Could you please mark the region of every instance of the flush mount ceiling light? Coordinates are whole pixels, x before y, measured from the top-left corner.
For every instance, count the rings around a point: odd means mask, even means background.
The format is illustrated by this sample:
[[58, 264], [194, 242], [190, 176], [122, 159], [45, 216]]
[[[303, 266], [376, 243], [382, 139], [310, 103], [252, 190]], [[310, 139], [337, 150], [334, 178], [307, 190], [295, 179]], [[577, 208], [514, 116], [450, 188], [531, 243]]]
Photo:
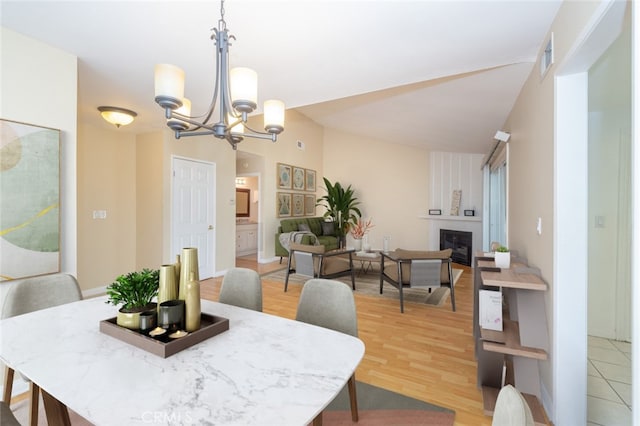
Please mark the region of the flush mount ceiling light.
[[105, 120], [119, 128], [120, 126], [127, 125], [134, 121], [134, 119], [137, 115], [137, 113], [133, 111], [126, 109], [117, 107], [107, 106], [99, 106], [98, 109]]
[[[213, 28], [211, 38], [216, 44], [216, 64], [215, 87], [210, 106], [203, 116], [191, 116], [191, 102], [184, 97], [184, 71], [176, 66], [167, 64], [159, 64], [155, 66], [155, 101], [164, 109], [168, 127], [174, 130], [177, 139], [183, 136], [212, 135], [217, 138], [227, 140], [235, 150], [244, 137], [277, 140], [277, 135], [284, 130], [284, 103], [278, 100], [269, 100], [264, 103], [263, 111], [265, 132], [256, 131], [247, 126], [247, 116], [257, 108], [257, 73], [249, 68], [236, 68], [229, 70], [229, 47], [234, 36], [229, 34], [224, 17], [224, 0], [222, 0], [220, 11], [221, 17], [218, 21], [218, 28]], [[219, 117], [215, 123], [212, 117], [217, 108]]]

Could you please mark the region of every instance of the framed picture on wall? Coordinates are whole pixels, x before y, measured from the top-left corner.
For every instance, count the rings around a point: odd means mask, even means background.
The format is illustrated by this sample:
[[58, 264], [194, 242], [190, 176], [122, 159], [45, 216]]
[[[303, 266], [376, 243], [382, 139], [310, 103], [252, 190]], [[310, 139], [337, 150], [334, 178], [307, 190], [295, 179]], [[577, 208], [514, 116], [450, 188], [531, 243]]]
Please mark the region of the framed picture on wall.
[[277, 192], [277, 200], [276, 204], [277, 208], [277, 217], [291, 217], [291, 193]]
[[281, 163], [277, 163], [277, 171], [278, 189], [292, 189], [292, 167], [289, 165]]
[[304, 216], [304, 194], [299, 194], [295, 193], [293, 194], [292, 195], [292, 212], [293, 216]]
[[310, 195], [305, 193], [304, 198], [304, 212], [305, 216], [315, 216], [316, 208], [315, 203], [316, 205], [316, 201], [315, 194]]
[[292, 189], [301, 191], [305, 189], [305, 171], [303, 168], [295, 167], [294, 165], [293, 170], [293, 176]]
[[0, 265], [0, 280], [14, 279], [59, 272], [60, 268], [60, 130], [0, 119], [0, 130], [2, 146], [0, 180], [1, 184], [0, 197], [0, 211], [2, 255]]
[[308, 191], [315, 192], [316, 190], [316, 174], [315, 170], [305, 169], [305, 190]]

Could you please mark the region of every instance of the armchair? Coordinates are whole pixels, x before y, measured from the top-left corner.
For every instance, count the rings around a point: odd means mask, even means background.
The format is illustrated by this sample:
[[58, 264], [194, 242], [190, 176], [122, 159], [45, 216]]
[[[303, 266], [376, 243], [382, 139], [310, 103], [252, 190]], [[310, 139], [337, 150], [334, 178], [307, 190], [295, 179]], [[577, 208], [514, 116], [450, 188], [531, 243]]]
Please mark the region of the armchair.
[[404, 313], [403, 288], [426, 288], [430, 290], [443, 286], [450, 287], [452, 310], [455, 311], [455, 300], [451, 259], [452, 249], [437, 251], [421, 251], [397, 249], [393, 252], [382, 253], [380, 272], [380, 294], [383, 294], [383, 282], [387, 282], [399, 290], [400, 310]]
[[355, 291], [355, 273], [352, 256], [355, 250], [339, 250], [325, 251], [325, 245], [313, 246], [295, 243], [291, 243], [287, 265], [284, 291], [287, 292], [289, 276], [291, 273], [304, 275], [314, 278], [324, 278], [329, 279], [349, 275], [351, 276], [352, 287]]

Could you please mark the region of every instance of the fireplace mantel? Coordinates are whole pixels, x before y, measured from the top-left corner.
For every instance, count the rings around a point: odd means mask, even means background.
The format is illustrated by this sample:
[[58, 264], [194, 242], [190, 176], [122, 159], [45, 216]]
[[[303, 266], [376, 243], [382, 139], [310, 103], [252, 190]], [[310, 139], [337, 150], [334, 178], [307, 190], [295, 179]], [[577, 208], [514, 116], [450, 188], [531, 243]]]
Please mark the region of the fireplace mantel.
[[483, 239], [482, 230], [482, 218], [478, 216], [460, 216], [440, 215], [436, 216], [432, 215], [420, 215], [419, 218], [428, 221], [428, 250], [439, 250], [440, 244], [440, 229], [448, 229], [462, 231], [472, 232], [472, 256], [477, 252], [482, 250]]
[[427, 220], [446, 221], [459, 221], [478, 222], [482, 222], [482, 218], [477, 216], [461, 216], [439, 215], [422, 215], [418, 218]]

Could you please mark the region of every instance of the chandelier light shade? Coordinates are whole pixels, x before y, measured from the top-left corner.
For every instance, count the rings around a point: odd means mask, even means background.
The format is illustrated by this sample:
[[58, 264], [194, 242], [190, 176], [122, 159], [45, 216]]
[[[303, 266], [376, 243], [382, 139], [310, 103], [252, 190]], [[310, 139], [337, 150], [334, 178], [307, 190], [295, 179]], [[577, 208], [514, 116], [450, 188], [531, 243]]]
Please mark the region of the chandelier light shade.
[[109, 106], [101, 106], [97, 108], [101, 113], [102, 117], [108, 122], [114, 125], [119, 128], [121, 126], [127, 125], [133, 122], [135, 117], [138, 116], [136, 112], [126, 109], [117, 107]]
[[[208, 111], [202, 116], [191, 116], [191, 102], [184, 97], [185, 73], [178, 67], [168, 64], [159, 64], [155, 66], [155, 100], [165, 111], [168, 126], [174, 131], [177, 138], [200, 135], [212, 135], [217, 138], [227, 140], [235, 150], [244, 137], [277, 140], [277, 135], [284, 131], [285, 104], [278, 100], [265, 101], [263, 109], [264, 119], [264, 132], [251, 129], [247, 124], [248, 114], [256, 110], [258, 105], [257, 96], [257, 72], [248, 68], [236, 68], [229, 70], [229, 46], [235, 37], [229, 34], [224, 17], [224, 0], [222, 0], [218, 28], [214, 28], [211, 38], [215, 42], [216, 62], [215, 88]], [[217, 111], [217, 122], [214, 116]]]

